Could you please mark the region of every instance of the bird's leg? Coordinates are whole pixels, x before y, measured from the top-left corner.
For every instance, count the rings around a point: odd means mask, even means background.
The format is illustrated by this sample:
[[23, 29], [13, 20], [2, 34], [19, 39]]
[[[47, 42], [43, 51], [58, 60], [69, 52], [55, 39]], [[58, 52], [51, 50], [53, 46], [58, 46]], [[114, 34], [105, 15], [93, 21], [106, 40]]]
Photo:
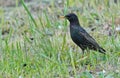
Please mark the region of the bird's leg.
[[85, 52], [84, 48], [83, 50], [82, 48], [82, 58], [84, 58]]
[[84, 49], [82, 49], [82, 54], [83, 52], [82, 57], [82, 59], [84, 59], [88, 58], [88, 54], [87, 56], [85, 56], [86, 54]]
[[86, 51], [82, 50], [82, 54], [84, 55], [85, 53], [84, 52]]
[[84, 57], [85, 53], [85, 52], [82, 48], [82, 58], [81, 58], [78, 60], [76, 61], [79, 62], [84, 60], [88, 57]]

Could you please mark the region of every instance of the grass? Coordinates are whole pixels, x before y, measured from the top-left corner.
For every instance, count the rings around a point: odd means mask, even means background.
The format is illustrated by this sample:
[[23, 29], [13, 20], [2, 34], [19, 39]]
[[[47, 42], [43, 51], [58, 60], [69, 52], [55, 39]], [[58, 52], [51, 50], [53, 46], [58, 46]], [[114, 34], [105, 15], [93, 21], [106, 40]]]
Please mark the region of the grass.
[[[60, 4], [51, 0], [49, 2], [39, 1], [46, 5], [42, 10], [38, 10], [36, 16], [34, 16], [34, 11], [30, 10], [30, 5], [26, 5], [23, 0], [21, 0], [22, 6], [17, 6], [14, 10], [18, 15], [11, 17], [13, 19], [7, 20], [5, 20], [5, 14], [3, 10], [5, 8], [0, 8], [0, 18], [1, 16], [0, 27], [1, 27], [0, 31], [5, 33], [4, 35], [0, 34], [1, 38], [0, 39], [0, 73], [0, 78], [33, 78], [68, 78], [72, 77], [77, 78], [119, 78], [120, 76], [120, 42], [120, 38], [118, 33], [116, 38], [114, 35], [110, 36], [106, 35], [106, 33], [102, 34], [102, 31], [104, 27], [103, 22], [104, 24], [106, 20], [108, 21], [112, 18], [114, 22], [114, 17], [117, 17], [119, 14], [119, 2], [118, 4], [114, 4], [114, 3], [110, 1], [109, 6], [107, 0], [103, 2], [102, 1], [90, 0], [91, 1], [85, 0], [74, 0], [76, 1], [69, 0], [65, 1]], [[106, 57], [104, 55], [94, 51], [86, 52], [85, 56], [90, 55], [86, 58], [82, 60], [82, 53], [80, 48], [73, 43], [70, 37], [69, 32], [68, 25], [69, 25], [68, 21], [59, 19], [58, 20], [57, 15], [64, 15], [71, 12], [75, 12], [79, 17], [82, 26], [87, 29], [87, 28], [90, 29], [89, 24], [94, 25], [92, 26], [97, 28], [95, 29], [97, 30], [89, 32], [97, 41], [100, 45], [106, 49], [107, 53]], [[112, 28], [116, 27], [115, 26], [113, 21], [112, 24]], [[99, 21], [96, 20], [96, 18], [99, 18]], [[16, 0], [16, 5], [18, 5], [17, 1]], [[44, 6], [43, 4], [39, 7]], [[9, 31], [9, 33], [6, 32]]]

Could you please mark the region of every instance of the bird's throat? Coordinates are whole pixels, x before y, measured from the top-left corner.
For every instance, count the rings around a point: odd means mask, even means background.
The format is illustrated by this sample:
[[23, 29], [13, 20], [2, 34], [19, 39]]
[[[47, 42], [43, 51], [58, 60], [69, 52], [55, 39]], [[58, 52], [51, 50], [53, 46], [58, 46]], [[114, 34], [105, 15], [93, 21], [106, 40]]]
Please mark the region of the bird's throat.
[[79, 22], [70, 22], [70, 27], [76, 27], [80, 26]]

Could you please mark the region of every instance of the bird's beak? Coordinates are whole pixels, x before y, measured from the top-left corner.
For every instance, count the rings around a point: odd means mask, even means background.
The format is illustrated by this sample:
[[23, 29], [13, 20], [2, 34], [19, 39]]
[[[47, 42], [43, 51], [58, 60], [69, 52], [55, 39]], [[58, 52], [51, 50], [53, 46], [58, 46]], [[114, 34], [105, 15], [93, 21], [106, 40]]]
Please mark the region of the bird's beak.
[[63, 19], [64, 18], [66, 17], [64, 16], [59, 16], [59, 18]]

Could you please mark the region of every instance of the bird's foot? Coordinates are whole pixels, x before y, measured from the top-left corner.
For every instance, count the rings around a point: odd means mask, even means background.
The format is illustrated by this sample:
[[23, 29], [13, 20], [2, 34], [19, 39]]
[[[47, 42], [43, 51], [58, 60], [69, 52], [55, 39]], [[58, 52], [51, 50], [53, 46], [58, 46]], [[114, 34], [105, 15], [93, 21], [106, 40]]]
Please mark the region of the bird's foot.
[[78, 59], [77, 62], [83, 61], [84, 60], [88, 58], [88, 56], [82, 56], [82, 58]]

